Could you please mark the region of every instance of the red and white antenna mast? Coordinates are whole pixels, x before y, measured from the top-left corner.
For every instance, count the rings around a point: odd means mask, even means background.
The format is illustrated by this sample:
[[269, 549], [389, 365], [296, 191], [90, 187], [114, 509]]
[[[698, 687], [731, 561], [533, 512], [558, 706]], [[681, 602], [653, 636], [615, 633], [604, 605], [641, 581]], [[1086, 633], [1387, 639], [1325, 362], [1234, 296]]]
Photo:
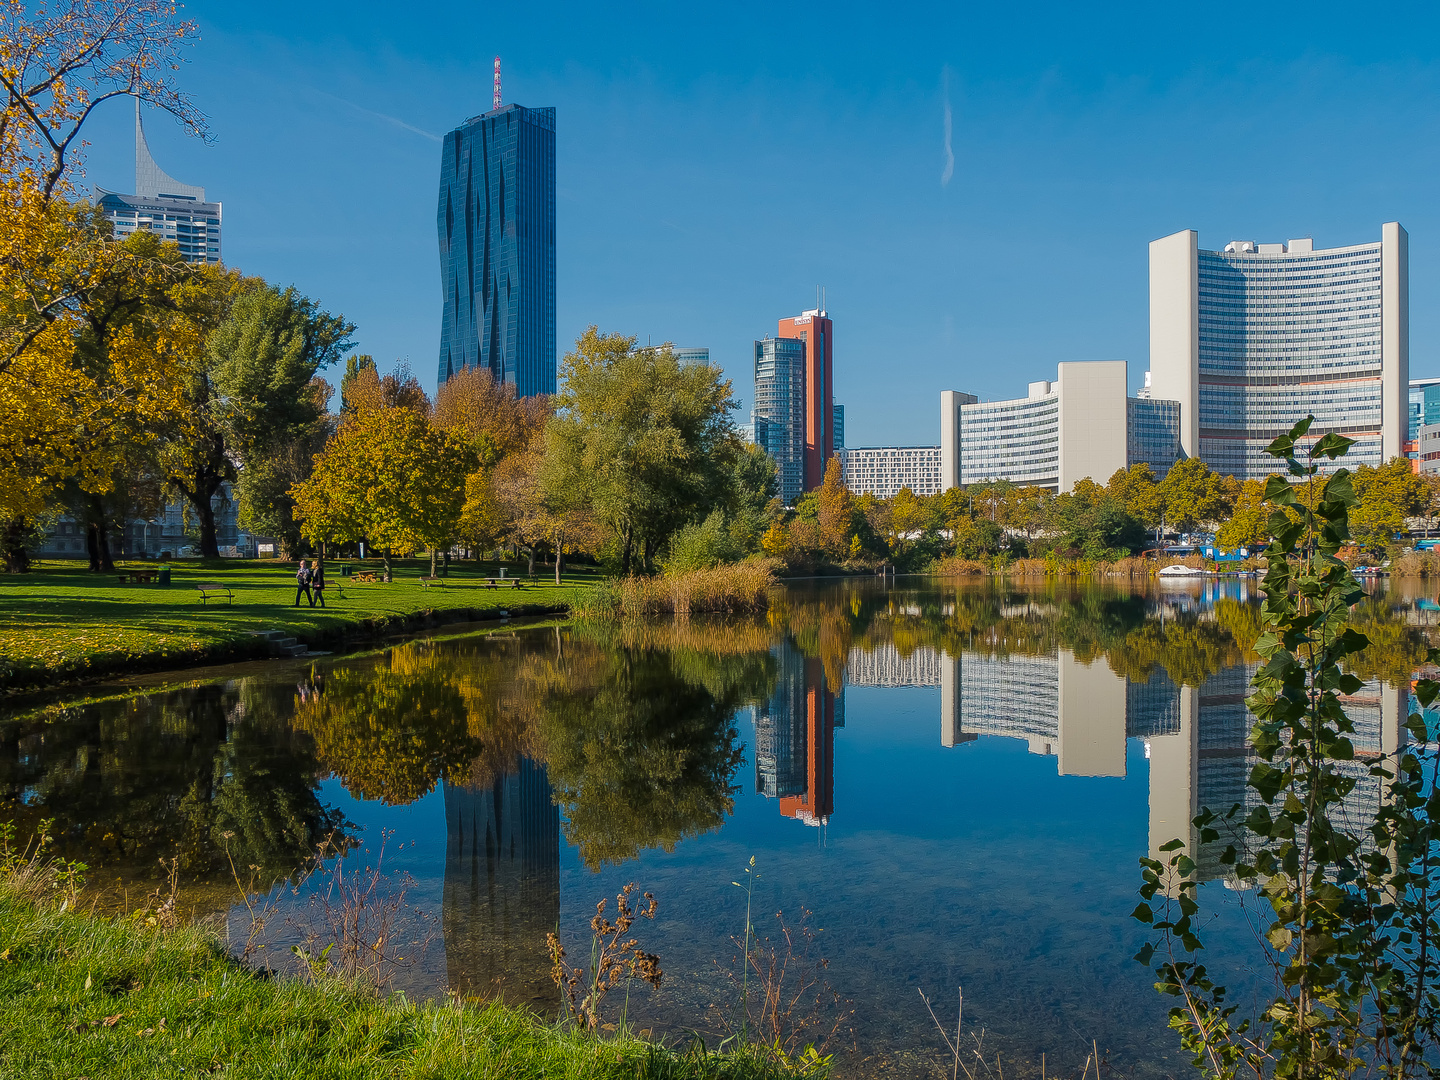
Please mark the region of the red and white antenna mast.
[[493, 109], [498, 110], [501, 106], [501, 59], [497, 56], [494, 60], [494, 78]]

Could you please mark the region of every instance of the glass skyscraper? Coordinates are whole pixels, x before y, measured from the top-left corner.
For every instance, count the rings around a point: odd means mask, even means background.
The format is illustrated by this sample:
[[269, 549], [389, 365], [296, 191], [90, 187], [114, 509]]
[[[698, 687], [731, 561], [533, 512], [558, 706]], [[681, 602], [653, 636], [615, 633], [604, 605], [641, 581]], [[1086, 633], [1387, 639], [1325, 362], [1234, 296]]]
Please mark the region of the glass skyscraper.
[[1315, 434], [1334, 430], [1357, 440], [1345, 463], [1376, 465], [1404, 453], [1409, 432], [1408, 369], [1408, 235], [1397, 222], [1383, 224], [1378, 242], [1320, 250], [1307, 238], [1281, 243], [1229, 242], [1221, 252], [1199, 250], [1197, 233], [1188, 229], [1150, 244], [1151, 367], [1154, 396], [1180, 401], [1182, 448], [1219, 472], [1256, 479], [1275, 471], [1276, 461], [1263, 452], [1267, 444], [1309, 413], [1316, 417]]
[[780, 337], [754, 342], [755, 370], [755, 401], [752, 413], [752, 438], [775, 460], [777, 467], [777, 494], [785, 505], [794, 506], [806, 489], [806, 342], [798, 338]]
[[438, 375], [440, 384], [465, 367], [486, 367], [497, 381], [512, 384], [520, 397], [556, 392], [555, 255], [555, 109], [531, 109], [511, 104], [470, 119], [444, 137], [438, 207], [439, 254], [444, 297]]
[[140, 101], [135, 98], [135, 193], [126, 195], [96, 187], [97, 204], [111, 225], [115, 236], [120, 239], [137, 231], [149, 231], [177, 244], [185, 261], [200, 264], [215, 264], [221, 262], [221, 203], [207, 201], [204, 187], [178, 183], [161, 170], [148, 149], [141, 118]]

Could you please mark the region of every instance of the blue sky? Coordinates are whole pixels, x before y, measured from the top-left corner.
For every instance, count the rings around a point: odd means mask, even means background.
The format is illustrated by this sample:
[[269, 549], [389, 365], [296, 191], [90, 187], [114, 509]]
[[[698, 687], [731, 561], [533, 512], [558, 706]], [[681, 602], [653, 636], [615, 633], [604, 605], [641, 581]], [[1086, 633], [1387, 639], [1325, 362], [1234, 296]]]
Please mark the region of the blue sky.
[[[563, 349], [588, 325], [712, 349], [749, 414], [751, 342], [812, 303], [822, 283], [835, 324], [835, 380], [852, 445], [938, 442], [938, 390], [952, 387], [993, 399], [1019, 395], [1066, 359], [1125, 358], [1134, 387], [1148, 365], [1147, 241], [1183, 228], [1198, 228], [1202, 247], [1313, 236], [1319, 247], [1377, 240], [1382, 221], [1399, 219], [1411, 233], [1411, 375], [1440, 375], [1440, 323], [1432, 300], [1440, 283], [1440, 37], [1434, 8], [1377, 4], [1043, 5], [681, 5], [278, 3], [191, 3], [203, 37], [179, 79], [212, 121], [213, 144], [189, 140], [162, 115], [146, 117], [151, 148], [165, 171], [225, 202], [225, 261], [304, 292], [358, 323], [357, 342], [384, 364], [403, 358], [433, 387], [441, 307], [435, 219], [440, 135], [489, 106], [493, 56], [502, 56], [506, 102], [557, 108], [558, 337]], [[133, 176], [130, 110], [119, 104], [98, 113], [89, 135], [88, 182], [128, 192]], [[954, 174], [943, 184], [948, 101]]]

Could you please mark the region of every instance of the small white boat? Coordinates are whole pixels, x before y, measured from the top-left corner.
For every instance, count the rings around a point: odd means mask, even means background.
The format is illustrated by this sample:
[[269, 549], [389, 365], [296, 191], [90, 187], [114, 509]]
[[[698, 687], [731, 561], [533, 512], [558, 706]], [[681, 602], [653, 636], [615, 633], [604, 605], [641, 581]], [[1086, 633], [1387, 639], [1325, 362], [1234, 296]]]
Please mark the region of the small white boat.
[[1207, 571], [1177, 563], [1164, 567], [1158, 571], [1158, 576], [1164, 578], [1188, 578], [1209, 576]]

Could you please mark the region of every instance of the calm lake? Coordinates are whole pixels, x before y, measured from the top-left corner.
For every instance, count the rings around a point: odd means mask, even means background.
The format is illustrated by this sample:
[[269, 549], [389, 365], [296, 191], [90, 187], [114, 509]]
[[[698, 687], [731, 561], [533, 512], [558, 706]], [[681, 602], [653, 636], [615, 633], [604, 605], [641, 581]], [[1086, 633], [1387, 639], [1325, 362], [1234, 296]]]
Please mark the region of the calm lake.
[[[159, 860], [177, 858], [182, 906], [224, 920], [239, 953], [252, 923], [234, 880], [254, 881], [268, 919], [255, 962], [288, 967], [291, 944], [323, 939], [327, 908], [314, 879], [296, 892], [293, 874], [329, 836], [353, 882], [379, 862], [376, 903], [394, 901], [392, 938], [403, 943], [393, 984], [413, 996], [500, 996], [553, 1012], [559, 1006], [545, 940], [557, 928], [574, 963], [587, 959], [595, 904], [632, 880], [659, 900], [657, 916], [632, 930], [666, 971], [658, 992], [640, 985], [628, 998], [630, 1022], [680, 1039], [693, 1030], [718, 1043], [734, 1021], [746, 878], [753, 857], [753, 925], [785, 959], [782, 922], [790, 928], [791, 969], [821, 978], [792, 1013], [837, 1052], [840, 1076], [935, 1073], [944, 1049], [918, 990], [953, 1027], [958, 987], [963, 987], [966, 1029], [1015, 1076], [1079, 1072], [1093, 1045], [1123, 1075], [1160, 1076], [1187, 1072], [1150, 973], [1130, 959], [1144, 938], [1130, 918], [1140, 880], [1137, 859], [1189, 830], [1196, 809], [1247, 802], [1246, 696], [1260, 614], [1255, 582], [1234, 579], [1145, 587], [902, 580], [789, 585], [766, 618], [663, 621], [637, 626], [537, 625], [423, 638], [380, 651], [216, 669], [142, 695], [0, 713], [0, 816], [27, 832], [48, 818], [60, 853], [84, 861], [103, 903], [134, 907], [165, 878]], [[1355, 621], [1377, 644], [1359, 662], [1366, 687], [1349, 702], [1362, 757], [1394, 749], [1402, 735], [1411, 676], [1438, 608], [1422, 583], [1374, 587]], [[1240, 991], [1256, 983], [1237, 958], [1252, 938], [1253, 897], [1227, 883], [1218, 845], [1199, 853], [1209, 964]], [[1364, 815], [1380, 796], [1360, 761], [1349, 809]], [[625, 1005], [623, 988], [605, 1002], [612, 1021]]]

